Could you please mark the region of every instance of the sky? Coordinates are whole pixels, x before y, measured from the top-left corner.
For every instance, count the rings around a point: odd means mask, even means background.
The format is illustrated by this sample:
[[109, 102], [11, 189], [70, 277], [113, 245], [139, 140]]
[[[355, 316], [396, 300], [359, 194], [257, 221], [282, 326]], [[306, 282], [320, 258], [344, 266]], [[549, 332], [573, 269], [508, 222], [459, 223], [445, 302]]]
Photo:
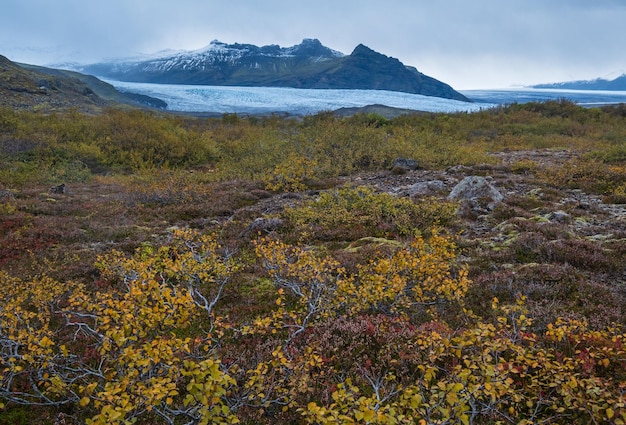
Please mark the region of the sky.
[[226, 43], [275, 44], [286, 47], [298, 44], [305, 38], [317, 38], [327, 47], [349, 54], [360, 43], [382, 54], [396, 58], [430, 76], [447, 83], [457, 90], [506, 88], [542, 83], [601, 78], [612, 79], [626, 72], [626, 0], [304, 0], [2, 0], [0, 11], [0, 54], [19, 62], [42, 65], [70, 62], [91, 63], [103, 60], [152, 53], [166, 49], [191, 50], [200, 49], [215, 39]]

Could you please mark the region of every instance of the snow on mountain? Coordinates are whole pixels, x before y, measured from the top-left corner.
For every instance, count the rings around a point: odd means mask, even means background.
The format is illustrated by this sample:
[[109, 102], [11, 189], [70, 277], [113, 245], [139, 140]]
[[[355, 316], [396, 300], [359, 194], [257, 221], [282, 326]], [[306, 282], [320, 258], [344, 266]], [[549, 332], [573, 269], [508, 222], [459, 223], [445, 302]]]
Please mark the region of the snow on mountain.
[[323, 46], [317, 39], [304, 39], [301, 44], [288, 47], [281, 47], [277, 45], [268, 45], [259, 47], [254, 45], [237, 43], [229, 44], [214, 39], [209, 45], [195, 50], [164, 50], [151, 55], [139, 56], [131, 58], [114, 59], [109, 62], [113, 72], [123, 73], [140, 68], [145, 72], [167, 72], [175, 70], [204, 71], [213, 65], [222, 64], [236, 64], [244, 58], [264, 57], [269, 58], [292, 58], [300, 56], [313, 57], [317, 62], [345, 56], [343, 53]]

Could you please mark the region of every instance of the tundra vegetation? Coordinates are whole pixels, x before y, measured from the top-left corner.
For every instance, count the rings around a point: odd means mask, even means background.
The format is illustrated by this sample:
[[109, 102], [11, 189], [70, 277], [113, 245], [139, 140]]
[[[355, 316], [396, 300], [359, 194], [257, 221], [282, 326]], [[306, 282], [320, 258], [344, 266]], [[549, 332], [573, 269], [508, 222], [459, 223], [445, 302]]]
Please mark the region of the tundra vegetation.
[[[211, 424], [216, 423], [387, 424], [624, 424], [626, 420], [626, 223], [626, 112], [624, 105], [585, 109], [564, 100], [504, 107], [470, 114], [415, 114], [389, 119], [369, 113], [340, 119], [327, 112], [298, 119], [278, 116], [202, 118], [113, 109], [92, 116], [74, 111], [49, 114], [0, 109], [0, 424]], [[469, 175], [489, 176], [506, 198], [491, 208], [446, 198], [454, 183]], [[403, 172], [390, 171], [395, 158], [414, 158], [420, 169]], [[436, 189], [411, 192], [414, 183], [437, 180]], [[65, 191], [49, 190], [64, 183]]]

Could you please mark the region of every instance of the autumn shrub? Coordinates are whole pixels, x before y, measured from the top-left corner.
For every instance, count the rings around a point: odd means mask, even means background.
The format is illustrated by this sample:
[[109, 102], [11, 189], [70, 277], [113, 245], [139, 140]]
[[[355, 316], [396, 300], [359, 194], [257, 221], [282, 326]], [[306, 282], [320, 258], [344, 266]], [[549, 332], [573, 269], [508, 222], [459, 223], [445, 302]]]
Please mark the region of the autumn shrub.
[[626, 204], [626, 183], [623, 183], [615, 188], [611, 193], [603, 198], [603, 202], [613, 204]]
[[626, 170], [622, 167], [609, 165], [601, 161], [591, 158], [582, 158], [569, 161], [558, 167], [542, 170], [539, 174], [540, 178], [548, 183], [557, 187], [564, 187], [578, 189], [583, 189], [595, 193], [608, 195], [615, 192], [622, 185], [626, 182]]
[[395, 251], [392, 256], [375, 258], [360, 266], [355, 274], [349, 274], [335, 258], [296, 246], [291, 246], [279, 241], [263, 240], [257, 244], [257, 253], [270, 276], [280, 290], [276, 304], [287, 309], [280, 314], [292, 323], [288, 327], [297, 333], [303, 332], [309, 322], [320, 317], [342, 314], [352, 315], [371, 312], [378, 312], [391, 315], [405, 315], [421, 322], [428, 318], [437, 318], [441, 306], [447, 306], [451, 318], [455, 311], [454, 306], [462, 306], [464, 297], [470, 284], [466, 269], [456, 264], [456, 247], [450, 238], [435, 234], [427, 240], [419, 237]]
[[522, 174], [526, 174], [535, 172], [540, 166], [533, 160], [526, 159], [524, 160], [520, 160], [512, 163], [510, 166], [512, 172]]
[[35, 226], [28, 217], [19, 216], [14, 219], [8, 219], [3, 226], [8, 226], [11, 230], [1, 239], [2, 243], [0, 246], [0, 266], [4, 266], [11, 265], [12, 262], [18, 262], [27, 258], [36, 259], [43, 254], [47, 253], [51, 249], [57, 244], [63, 241], [66, 235], [62, 230], [54, 227], [50, 228]]
[[95, 142], [102, 153], [103, 162], [108, 165], [135, 170], [148, 167], [180, 167], [207, 163], [217, 158], [219, 154], [215, 142], [210, 138], [208, 133], [201, 133], [184, 128], [180, 120], [174, 117], [156, 117], [149, 113], [137, 111], [121, 111], [111, 110], [102, 116], [99, 123], [100, 127]]
[[385, 127], [374, 127], [364, 123], [354, 122], [349, 119], [340, 119], [332, 117], [327, 117], [319, 120], [305, 121], [293, 138], [292, 142], [298, 153], [315, 159], [317, 163], [317, 169], [320, 177], [331, 177], [348, 175], [361, 171], [368, 171], [389, 168], [396, 157], [409, 155], [408, 146], [404, 141], [393, 134], [385, 131]]
[[541, 253], [546, 261], [569, 264], [584, 270], [611, 271], [621, 266], [614, 262], [610, 252], [609, 252], [596, 242], [582, 239], [568, 239], [566, 240], [558, 240], [542, 246]]
[[211, 195], [211, 186], [203, 174], [177, 170], [163, 168], [140, 171], [122, 179], [116, 179], [126, 189], [122, 200], [130, 204], [141, 204], [159, 206], [163, 206], [198, 202]]
[[11, 215], [16, 212], [17, 208], [16, 202], [13, 194], [11, 191], [5, 190], [0, 189], [0, 214], [4, 217]]
[[459, 165], [473, 165], [485, 163], [495, 163], [495, 159], [487, 155], [488, 146], [481, 142], [466, 143], [463, 137], [452, 132], [432, 130], [415, 131], [414, 127], [394, 127], [394, 138], [401, 140], [406, 147], [404, 156], [416, 159], [421, 166], [427, 168], [441, 168]]
[[[183, 121], [173, 116], [157, 116], [148, 112], [110, 109], [97, 116], [84, 115], [74, 111], [46, 116], [22, 112], [10, 118], [18, 124], [3, 128], [0, 134], [0, 141], [10, 155], [6, 160], [9, 168], [14, 168], [13, 173], [17, 172], [23, 182], [32, 181], [50, 181], [61, 179], [80, 181], [92, 172], [99, 173], [111, 170], [134, 170], [161, 166], [180, 167], [209, 163], [219, 156], [218, 148], [208, 133], [185, 127]], [[17, 144], [21, 144], [23, 148], [11, 148]], [[20, 161], [25, 161], [27, 165], [20, 165]], [[39, 175], [34, 174], [37, 168]], [[32, 142], [25, 144], [24, 140]]]
[[604, 162], [608, 164], [624, 164], [626, 161], [626, 143], [620, 138], [621, 143], [613, 143], [601, 150], [594, 151], [589, 155]]
[[[293, 342], [294, 350], [303, 350], [307, 347], [313, 347], [321, 355], [322, 361], [318, 373], [312, 376], [311, 392], [319, 403], [330, 405], [333, 401], [332, 395], [348, 376], [354, 386], [358, 386], [367, 397], [376, 391], [381, 399], [392, 394], [399, 385], [410, 385], [420, 376], [419, 366], [425, 360], [424, 353], [414, 349], [413, 344], [423, 332], [423, 328], [413, 325], [407, 319], [394, 318], [381, 314], [374, 315], [360, 315], [348, 318], [342, 316], [328, 318], [311, 327], [310, 331]], [[449, 331], [444, 324], [429, 324], [433, 330], [437, 329], [446, 335]], [[302, 405], [306, 405], [308, 401], [304, 399]], [[342, 371], [343, 376], [337, 372]]]
[[352, 312], [365, 311], [382, 312], [393, 315], [406, 315], [419, 323], [429, 320], [437, 320], [443, 313], [449, 323], [458, 323], [462, 318], [454, 316], [462, 313], [466, 293], [471, 285], [466, 268], [456, 263], [456, 245], [447, 237], [436, 234], [427, 240], [417, 238], [405, 247], [400, 249], [391, 256], [374, 259], [359, 268], [355, 281], [352, 286], [348, 285], [344, 288], [346, 302]]
[[[45, 170], [48, 165], [82, 163], [93, 174], [157, 167], [179, 168], [212, 163], [219, 179], [262, 179], [293, 155], [315, 161], [317, 165], [307, 177], [320, 179], [359, 172], [389, 168], [396, 157], [414, 158], [424, 167], [443, 167], [461, 164], [470, 165], [496, 162], [489, 152], [504, 149], [571, 147], [583, 150], [594, 150], [602, 160], [614, 163], [620, 156], [622, 135], [620, 116], [608, 113], [575, 108], [559, 102], [555, 104], [515, 106], [472, 114], [419, 114], [386, 120], [374, 115], [361, 115], [341, 119], [325, 112], [298, 120], [276, 117], [207, 119], [189, 118], [136, 111], [110, 109], [97, 116], [81, 114], [75, 111], [45, 115], [26, 112], [2, 111], [0, 116], [5, 124], [0, 131], [0, 148], [9, 155], [4, 165], [14, 168], [14, 182], [37, 181], [36, 169]], [[614, 135], [599, 146], [597, 139], [608, 132]], [[20, 165], [24, 160], [33, 167]]]
[[541, 261], [541, 249], [547, 242], [546, 238], [539, 233], [533, 232], [526, 232], [523, 233], [511, 243], [510, 248], [513, 254], [515, 261], [522, 263], [533, 263]]
[[321, 192], [317, 198], [285, 210], [284, 215], [292, 232], [297, 235], [307, 235], [321, 241], [344, 240], [352, 241], [365, 237], [384, 237], [395, 236], [406, 237], [423, 233], [428, 235], [433, 227], [449, 225], [455, 217], [456, 207], [455, 203], [437, 201], [428, 198], [415, 202], [408, 198], [399, 198], [387, 193], [377, 193], [364, 185], [354, 188], [347, 187]]
[[[235, 423], [243, 420], [260, 423], [412, 423], [416, 422], [493, 423], [505, 416], [518, 423], [553, 422], [565, 416], [576, 423], [601, 422], [607, 418], [618, 424], [626, 418], [620, 386], [626, 376], [624, 335], [616, 328], [591, 329], [585, 320], [559, 319], [536, 330], [525, 296], [512, 296], [509, 301], [492, 299], [487, 322], [462, 308], [460, 324], [450, 327], [447, 315], [417, 321], [415, 316], [394, 313], [394, 306], [405, 311], [464, 301], [471, 286], [457, 263], [453, 241], [435, 234], [426, 241], [418, 237], [390, 257], [375, 259], [351, 276], [334, 259], [311, 248], [292, 246], [276, 240], [260, 240], [257, 245], [258, 258], [274, 284], [276, 298], [269, 312], [250, 321], [232, 322], [219, 314], [220, 295], [237, 265], [213, 236], [178, 230], [161, 246], [145, 245], [130, 256], [115, 252], [100, 257], [101, 281], [93, 292], [82, 285], [42, 278], [23, 281], [3, 273], [1, 292], [5, 303], [0, 309], [0, 402], [74, 406], [76, 416], [91, 424], [136, 422], [157, 423]], [[545, 292], [559, 276], [569, 276], [571, 267], [536, 275], [541, 269], [528, 269], [525, 279], [537, 279], [538, 288]]]
[[[425, 423], [502, 423], [504, 417], [517, 423], [530, 424], [539, 420], [556, 421], [565, 415], [570, 419], [581, 423], [615, 419], [616, 424], [626, 419], [621, 396], [616, 393], [624, 370], [621, 364], [607, 357], [606, 352], [623, 359], [625, 353], [621, 346], [623, 335], [613, 329], [597, 333], [589, 330], [584, 322], [560, 321], [548, 327], [545, 333], [537, 334], [527, 331], [532, 319], [525, 315], [523, 304], [501, 305], [494, 299], [493, 308], [499, 313], [496, 325], [479, 324], [475, 327], [452, 334], [427, 328], [409, 336], [402, 346], [404, 355], [399, 362], [389, 361], [382, 372], [375, 368], [375, 356], [371, 361], [347, 376], [331, 388], [330, 400], [316, 400], [298, 410], [307, 423], [415, 423], [416, 419]], [[394, 368], [408, 365], [417, 358], [414, 379], [404, 385], [400, 383], [400, 375], [394, 374]]]
[[261, 178], [264, 180], [266, 190], [277, 191], [298, 192], [307, 189], [310, 178], [318, 174], [315, 169], [317, 165], [316, 161], [299, 156], [295, 154], [292, 154], [279, 164], [269, 173]]
[[[0, 311], [0, 367], [0, 397], [12, 403], [57, 406], [71, 404], [83, 407], [93, 416], [85, 423], [98, 424], [126, 423], [142, 418], [171, 421], [180, 418], [196, 422], [235, 421], [225, 401], [227, 388], [235, 382], [220, 368], [220, 362], [213, 354], [213, 332], [221, 333], [222, 327], [213, 328], [219, 321], [213, 310], [229, 274], [229, 255], [222, 255], [214, 239], [189, 232], [176, 232], [170, 244], [154, 250], [147, 246], [130, 259], [115, 251], [99, 260], [103, 280], [110, 283], [93, 292], [78, 284], [62, 283], [46, 278], [25, 282], [3, 274], [2, 296], [5, 302]], [[201, 317], [207, 326], [200, 335], [191, 331]]]

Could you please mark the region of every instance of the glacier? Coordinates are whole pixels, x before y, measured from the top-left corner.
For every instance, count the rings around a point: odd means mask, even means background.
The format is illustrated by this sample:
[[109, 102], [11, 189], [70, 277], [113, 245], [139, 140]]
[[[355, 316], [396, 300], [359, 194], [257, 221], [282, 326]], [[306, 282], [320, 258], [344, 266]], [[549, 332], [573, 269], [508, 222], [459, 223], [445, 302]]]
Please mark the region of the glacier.
[[394, 91], [341, 89], [308, 89], [265, 87], [212, 86], [123, 82], [99, 77], [104, 81], [112, 85], [120, 91], [137, 93], [161, 99], [168, 104], [167, 110], [181, 112], [198, 112], [255, 114], [286, 113], [296, 115], [305, 115], [342, 108], [359, 107], [376, 104], [399, 108], [431, 112], [473, 112], [494, 107], [496, 104], [484, 102], [472, 103]]
[[525, 87], [519, 87], [517, 88], [483, 90], [462, 90], [460, 92], [473, 101], [504, 105], [502, 104], [537, 102], [552, 100], [566, 99], [572, 101], [581, 106], [588, 107], [593, 107], [626, 103], [626, 91], [590, 90], [556, 89], [540, 89]]
[[175, 112], [208, 113], [222, 114], [227, 113], [256, 114], [285, 113], [295, 115], [306, 115], [343, 108], [360, 107], [377, 104], [398, 108], [429, 112], [453, 113], [458, 112], [474, 112], [507, 104], [550, 100], [569, 99], [582, 106], [592, 107], [611, 104], [626, 103], [626, 91], [592, 91], [553, 89], [516, 88], [485, 90], [465, 90], [460, 92], [471, 99], [473, 103], [407, 93], [381, 90], [329, 89], [303, 89], [293, 88], [213, 86], [122, 82], [99, 77], [121, 91], [142, 94], [161, 99], [168, 104], [167, 110]]

